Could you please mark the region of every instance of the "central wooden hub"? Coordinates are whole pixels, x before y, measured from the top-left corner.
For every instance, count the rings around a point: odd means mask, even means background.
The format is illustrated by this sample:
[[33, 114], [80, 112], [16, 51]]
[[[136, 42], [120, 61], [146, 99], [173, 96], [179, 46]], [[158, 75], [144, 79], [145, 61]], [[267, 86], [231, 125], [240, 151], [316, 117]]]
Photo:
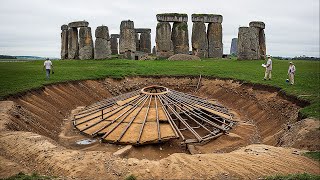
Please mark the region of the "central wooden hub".
[[144, 87], [141, 91], [142, 93], [150, 95], [158, 95], [165, 94], [169, 92], [169, 89], [163, 86], [153, 85], [152, 86]]

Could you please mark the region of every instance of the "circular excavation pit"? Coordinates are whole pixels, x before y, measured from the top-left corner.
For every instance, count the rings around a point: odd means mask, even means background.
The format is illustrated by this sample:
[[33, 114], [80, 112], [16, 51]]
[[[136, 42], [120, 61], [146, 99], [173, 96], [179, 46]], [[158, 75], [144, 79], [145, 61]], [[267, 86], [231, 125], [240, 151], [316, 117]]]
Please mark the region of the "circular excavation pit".
[[[304, 157], [293, 154], [297, 150], [285, 149], [280, 147], [292, 147], [300, 149], [318, 150], [319, 125], [318, 121], [310, 120], [299, 121], [298, 110], [307, 103], [285, 95], [278, 89], [270, 87], [242, 83], [237, 81], [202, 78], [200, 83], [198, 78], [150, 78], [134, 77], [120, 80], [108, 79], [95, 81], [91, 80], [50, 85], [42, 89], [30, 91], [24, 94], [9, 97], [6, 102], [2, 102], [0, 112], [6, 114], [1, 116], [1, 133], [0, 140], [2, 151], [0, 155], [1, 160], [15, 158], [6, 166], [12, 165], [12, 171], [38, 172], [44, 174], [49, 174], [90, 179], [99, 175], [105, 179], [125, 178], [130, 171], [140, 178], [170, 178], [174, 177], [183, 179], [195, 177], [220, 177], [220, 173], [229, 172], [229, 177], [246, 178], [256, 178], [269, 173], [288, 173], [301, 172], [305, 170], [312, 173], [319, 173], [317, 166]], [[209, 165], [213, 162], [224, 165], [219, 169], [213, 169]], [[129, 149], [125, 149], [127, 144], [135, 145]], [[201, 171], [194, 171], [197, 167], [201, 167]], [[152, 172], [145, 172], [146, 166]], [[86, 171], [93, 168], [97, 171]], [[232, 166], [232, 172], [227, 168]], [[244, 165], [248, 172], [243, 170]]]

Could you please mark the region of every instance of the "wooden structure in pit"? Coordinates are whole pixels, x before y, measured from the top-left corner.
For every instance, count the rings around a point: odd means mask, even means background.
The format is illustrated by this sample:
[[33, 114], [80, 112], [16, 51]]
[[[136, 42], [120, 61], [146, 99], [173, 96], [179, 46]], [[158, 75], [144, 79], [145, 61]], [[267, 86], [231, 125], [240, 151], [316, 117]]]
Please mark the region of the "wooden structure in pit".
[[87, 107], [78, 113], [74, 115], [73, 123], [75, 127], [83, 133], [92, 136], [101, 136], [102, 142], [107, 142], [121, 144], [131, 144], [135, 145], [156, 143], [169, 140], [173, 138], [177, 138], [181, 139], [182, 143], [202, 143], [218, 137], [230, 129], [235, 124], [232, 120], [233, 116], [226, 108], [214, 102], [188, 94], [172, 90], [162, 86], [149, 86], [142, 89], [98, 102]]

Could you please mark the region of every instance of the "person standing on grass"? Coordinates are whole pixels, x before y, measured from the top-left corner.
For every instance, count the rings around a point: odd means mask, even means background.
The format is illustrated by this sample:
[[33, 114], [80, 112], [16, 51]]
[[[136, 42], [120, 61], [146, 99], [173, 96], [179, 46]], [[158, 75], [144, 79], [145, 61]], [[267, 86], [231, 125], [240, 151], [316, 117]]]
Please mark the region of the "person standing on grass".
[[267, 57], [268, 59], [266, 64], [266, 68], [264, 80], [271, 80], [272, 65], [272, 62], [271, 57], [269, 54]]
[[49, 80], [50, 78], [50, 73], [52, 68], [53, 71], [53, 65], [51, 61], [50, 62], [49, 58], [46, 58], [46, 61], [44, 63], [43, 69], [47, 70], [46, 71], [46, 79]]
[[289, 76], [289, 81], [292, 86], [294, 83], [294, 77], [296, 69], [293, 63], [294, 62], [290, 62], [289, 64], [288, 73], [287, 75]]

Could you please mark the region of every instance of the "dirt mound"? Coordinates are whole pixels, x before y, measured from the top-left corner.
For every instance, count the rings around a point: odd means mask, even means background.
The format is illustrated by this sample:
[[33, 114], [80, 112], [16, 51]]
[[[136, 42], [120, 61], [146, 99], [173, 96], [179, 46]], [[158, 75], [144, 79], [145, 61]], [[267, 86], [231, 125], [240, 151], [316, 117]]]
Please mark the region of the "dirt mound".
[[169, 57], [168, 60], [200, 60], [200, 59], [199, 57], [194, 55], [180, 54], [176, 54], [174, 55]]
[[[285, 98], [278, 91], [261, 88], [231, 80], [202, 79], [201, 84], [197, 89], [198, 78], [145, 78], [137, 77], [118, 80], [110, 79], [73, 82], [47, 86], [43, 89], [29, 92], [23, 95], [12, 96], [8, 100], [0, 102], [0, 167], [12, 167], [11, 170], [0, 168], [0, 179], [21, 171], [28, 173], [37, 172], [42, 174], [82, 179], [100, 178], [105, 179], [123, 179], [129, 174], [133, 174], [140, 179], [160, 178], [178, 178], [182, 179], [199, 178], [214, 178], [218, 179], [247, 178], [255, 179], [267, 175], [307, 172], [320, 175], [319, 164], [299, 154], [304, 151], [288, 148], [293, 147], [304, 149], [319, 150], [319, 121], [313, 120], [307, 120], [297, 121], [300, 107], [295, 101]], [[171, 89], [184, 92], [215, 101], [232, 110], [236, 116], [237, 124], [230, 132], [206, 144], [195, 144], [195, 149], [202, 154], [188, 155], [185, 147], [174, 141], [163, 144], [135, 147], [123, 158], [111, 155], [123, 147], [121, 146], [96, 142], [85, 145], [80, 145], [75, 142], [87, 138], [73, 127], [70, 115], [73, 110], [80, 106], [86, 106], [103, 99], [135, 90], [154, 84], [165, 86]]]

